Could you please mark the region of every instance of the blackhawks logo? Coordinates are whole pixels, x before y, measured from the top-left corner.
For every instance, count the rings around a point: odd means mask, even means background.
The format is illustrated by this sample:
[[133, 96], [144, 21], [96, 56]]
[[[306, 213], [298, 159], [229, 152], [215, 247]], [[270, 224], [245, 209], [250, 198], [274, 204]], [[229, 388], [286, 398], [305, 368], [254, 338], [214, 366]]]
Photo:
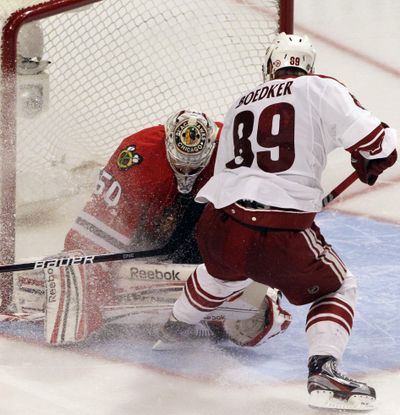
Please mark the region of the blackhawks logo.
[[119, 169], [124, 171], [127, 170], [132, 167], [139, 164], [143, 161], [143, 159], [141, 155], [135, 152], [137, 146], [133, 145], [129, 145], [129, 146], [122, 150], [119, 155], [117, 161], [117, 165]]
[[176, 128], [175, 133], [175, 141], [177, 149], [182, 153], [187, 154], [193, 154], [200, 153], [203, 149], [205, 145], [207, 137], [207, 130], [202, 124], [198, 123], [194, 125], [189, 125], [189, 120], [185, 120]]

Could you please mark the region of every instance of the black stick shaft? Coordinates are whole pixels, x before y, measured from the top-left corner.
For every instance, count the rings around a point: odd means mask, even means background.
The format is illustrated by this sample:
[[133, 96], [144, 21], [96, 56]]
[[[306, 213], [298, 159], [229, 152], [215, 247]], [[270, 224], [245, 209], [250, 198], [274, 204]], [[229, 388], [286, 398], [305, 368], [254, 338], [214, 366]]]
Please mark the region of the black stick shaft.
[[95, 255], [87, 255], [55, 258], [49, 259], [43, 259], [32, 262], [11, 264], [7, 265], [0, 265], [0, 273], [30, 270], [35, 270], [53, 267], [59, 267], [83, 264], [91, 264], [103, 262], [118, 261], [122, 260], [142, 258], [168, 254], [169, 250], [167, 246], [162, 248], [152, 250], [133, 252], [115, 253]]

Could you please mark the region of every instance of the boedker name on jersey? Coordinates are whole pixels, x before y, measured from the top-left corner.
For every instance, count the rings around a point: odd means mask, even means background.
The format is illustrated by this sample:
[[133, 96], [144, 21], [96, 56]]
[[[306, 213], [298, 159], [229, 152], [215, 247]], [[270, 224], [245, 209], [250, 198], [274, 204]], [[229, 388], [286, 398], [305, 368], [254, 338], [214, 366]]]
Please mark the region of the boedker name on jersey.
[[238, 104], [235, 108], [237, 108], [243, 105], [247, 105], [252, 102], [259, 101], [265, 98], [265, 99], [283, 96], [286, 95], [291, 94], [291, 87], [294, 81], [289, 81], [278, 84], [267, 85], [263, 87], [249, 93], [241, 98]]

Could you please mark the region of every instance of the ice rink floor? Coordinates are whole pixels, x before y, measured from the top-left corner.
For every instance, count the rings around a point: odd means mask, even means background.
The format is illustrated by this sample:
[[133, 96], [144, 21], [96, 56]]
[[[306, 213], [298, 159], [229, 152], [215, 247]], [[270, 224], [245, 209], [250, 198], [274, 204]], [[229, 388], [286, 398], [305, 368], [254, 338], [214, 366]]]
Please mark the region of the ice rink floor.
[[[228, 344], [214, 345], [204, 342], [192, 349], [161, 353], [151, 351], [153, 337], [134, 330], [110, 332], [80, 347], [53, 349], [42, 344], [40, 324], [0, 325], [0, 415], [215, 415], [286, 415], [325, 414], [330, 412], [312, 409], [307, 406], [306, 377], [306, 351], [304, 324], [307, 307], [294, 307], [286, 304], [294, 319], [287, 332], [257, 349], [241, 349]], [[400, 244], [400, 169], [398, 164], [372, 188], [357, 183], [320, 215], [318, 221], [323, 233], [358, 278], [360, 292], [352, 336], [341, 368], [350, 375], [367, 382], [377, 389], [377, 407], [372, 413], [378, 415], [399, 415], [400, 365], [400, 264], [398, 252]], [[400, 55], [398, 50], [400, 10], [400, 3], [393, 0], [374, 1], [370, 0], [302, 0], [295, 3], [295, 29], [300, 34], [309, 34], [318, 52], [317, 72], [333, 76], [346, 84], [363, 105], [399, 131], [398, 104], [400, 100]], [[327, 189], [331, 189], [350, 173], [348, 155], [339, 153], [332, 156], [324, 180]]]
[[[296, 307], [283, 303], [295, 319], [285, 334], [275, 337], [259, 348], [243, 349], [228, 343], [214, 344], [207, 341], [196, 343], [193, 347], [167, 352], [151, 351], [155, 336], [134, 328], [112, 327], [84, 345], [61, 349], [51, 349], [43, 344], [41, 324], [35, 323], [0, 323], [1, 368], [0, 408], [7, 414], [23, 414], [31, 406], [31, 414], [152, 414], [243, 414], [309, 414], [326, 413], [306, 407], [307, 395], [305, 388], [307, 349], [305, 344], [304, 325], [308, 307]], [[397, 414], [398, 399], [395, 391], [400, 385], [400, 318], [397, 313], [399, 306], [400, 281], [398, 277], [400, 266], [396, 252], [400, 242], [400, 226], [331, 211], [321, 214], [318, 221], [326, 236], [359, 279], [360, 294], [353, 332], [342, 366], [348, 374], [368, 382], [377, 389], [378, 405], [377, 414]]]

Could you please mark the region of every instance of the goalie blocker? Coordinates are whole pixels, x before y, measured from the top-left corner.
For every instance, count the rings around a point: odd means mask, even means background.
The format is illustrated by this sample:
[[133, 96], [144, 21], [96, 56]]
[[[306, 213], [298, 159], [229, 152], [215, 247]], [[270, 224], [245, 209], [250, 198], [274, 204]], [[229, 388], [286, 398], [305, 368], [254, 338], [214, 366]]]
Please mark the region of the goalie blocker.
[[[83, 341], [109, 322], [125, 324], [161, 324], [166, 321], [183, 287], [184, 283], [194, 269], [196, 265], [166, 264], [151, 264], [134, 262], [112, 267], [113, 281], [111, 285], [110, 270], [100, 264], [80, 265], [57, 268], [46, 268], [41, 271], [45, 277], [46, 292], [45, 309], [45, 340], [52, 345], [65, 345]], [[240, 346], [254, 346], [279, 333], [285, 331], [290, 323], [291, 317], [279, 304], [280, 299], [278, 291], [253, 282], [240, 297], [226, 303], [219, 309], [207, 317], [208, 322], [223, 322], [226, 337]]]

